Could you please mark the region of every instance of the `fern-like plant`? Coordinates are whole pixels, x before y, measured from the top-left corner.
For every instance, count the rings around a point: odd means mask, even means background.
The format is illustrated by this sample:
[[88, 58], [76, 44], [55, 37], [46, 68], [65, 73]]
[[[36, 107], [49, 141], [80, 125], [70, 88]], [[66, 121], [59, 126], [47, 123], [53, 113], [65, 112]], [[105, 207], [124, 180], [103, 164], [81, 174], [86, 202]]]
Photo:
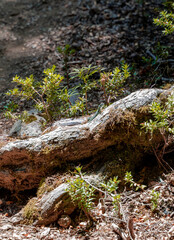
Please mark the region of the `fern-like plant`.
[[[174, 13], [165, 11], [161, 11], [163, 12], [160, 12], [160, 16], [159, 18], [155, 18], [154, 21], [154, 23], [158, 26], [162, 26], [164, 28], [163, 32], [165, 35], [170, 34], [172, 34], [174, 31]], [[174, 10], [174, 4], [173, 2], [172, 7]]]

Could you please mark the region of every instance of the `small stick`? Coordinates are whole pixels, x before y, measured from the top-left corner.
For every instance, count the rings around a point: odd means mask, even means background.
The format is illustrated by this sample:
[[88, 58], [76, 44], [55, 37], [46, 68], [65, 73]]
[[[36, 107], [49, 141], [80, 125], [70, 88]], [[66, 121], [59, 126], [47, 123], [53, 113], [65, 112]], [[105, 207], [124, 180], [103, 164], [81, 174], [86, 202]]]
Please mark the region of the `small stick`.
[[145, 52], [150, 55], [154, 60], [157, 60], [157, 57], [148, 50]]
[[72, 62], [68, 62], [68, 65], [78, 64], [82, 64], [84, 62], [82, 61], [70, 61]]
[[90, 39], [85, 39], [86, 42], [93, 45], [94, 46], [96, 46], [95, 42], [94, 44]]
[[114, 232], [118, 234], [121, 238], [122, 240], [126, 240], [126, 239], [123, 234], [121, 230], [120, 230], [116, 224], [112, 223], [112, 227]]
[[174, 82], [174, 79], [170, 78], [168, 78], [162, 77], [161, 80], [164, 81]]
[[174, 59], [169, 59], [163, 60], [159, 59], [157, 61], [157, 57], [152, 53], [151, 54], [150, 50], [147, 50], [146, 53], [150, 55], [156, 62], [156, 59], [158, 64], [159, 63], [168, 63], [169, 62], [174, 63]]
[[174, 64], [174, 59], [167, 59], [166, 60], [162, 60], [158, 61], [161, 63], [170, 62], [172, 63], [173, 62]]
[[135, 239], [135, 235], [133, 225], [133, 218], [130, 217], [128, 221], [128, 227], [129, 233], [132, 239], [134, 240]]

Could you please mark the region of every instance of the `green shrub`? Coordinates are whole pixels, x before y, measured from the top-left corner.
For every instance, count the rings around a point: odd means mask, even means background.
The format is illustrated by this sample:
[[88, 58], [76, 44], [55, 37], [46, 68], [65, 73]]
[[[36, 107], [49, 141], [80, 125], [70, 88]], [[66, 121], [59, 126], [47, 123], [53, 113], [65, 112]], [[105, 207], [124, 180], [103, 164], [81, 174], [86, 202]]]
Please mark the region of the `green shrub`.
[[72, 73], [71, 72], [72, 77], [70, 78], [78, 78], [83, 81], [82, 82], [79, 86], [80, 92], [82, 96], [82, 102], [85, 103], [85, 106], [87, 114], [88, 114], [88, 92], [95, 88], [97, 88], [97, 83], [95, 79], [94, 78], [94, 74], [101, 71], [101, 68], [96, 66], [88, 65], [90, 66], [79, 68], [81, 69], [74, 69]]
[[153, 213], [157, 208], [158, 206], [158, 200], [160, 196], [160, 192], [153, 190], [152, 189], [151, 196], [151, 201], [150, 199], [152, 206], [151, 207]]
[[[87, 217], [89, 218], [91, 214], [90, 213], [91, 211], [94, 207], [95, 192], [97, 191], [103, 193], [104, 193], [104, 197], [105, 199], [108, 195], [112, 200], [112, 204], [113, 208], [118, 214], [121, 218], [122, 213], [121, 212], [120, 204], [121, 195], [116, 191], [120, 188], [118, 186], [120, 182], [120, 181], [117, 176], [110, 179], [105, 183], [101, 182], [99, 188], [97, 185], [97, 187], [92, 184], [87, 180], [85, 180], [84, 175], [81, 171], [82, 167], [77, 167], [76, 170], [76, 175], [74, 180], [69, 180], [68, 182], [68, 186], [67, 190], [70, 195], [73, 202], [78, 205], [79, 209], [83, 210]], [[129, 182], [131, 187], [136, 187], [136, 190], [140, 190], [139, 189], [143, 190], [146, 186], [135, 183], [131, 174], [132, 173], [126, 173], [125, 178], [125, 183]]]
[[124, 90], [124, 88], [123, 87], [125, 82], [130, 75], [129, 68], [127, 64], [122, 64], [122, 68], [120, 69], [117, 67], [115, 68], [113, 72], [101, 73], [100, 81], [99, 82], [100, 86], [103, 91], [106, 104], [109, 105], [110, 101], [115, 98], [118, 94], [123, 92]]
[[[154, 23], [158, 26], [162, 26], [164, 28], [163, 32], [166, 36], [168, 34], [172, 34], [174, 31], [174, 13], [165, 11], [161, 11], [163, 12], [160, 12], [160, 17], [155, 19], [154, 18]], [[174, 8], [174, 4], [172, 4], [173, 9]]]
[[[128, 64], [123, 64], [121, 71], [119, 68], [115, 68], [113, 72], [107, 73], [102, 73], [100, 79], [96, 80], [94, 75], [97, 73], [101, 73], [102, 69], [99, 67], [90, 65], [79, 69], [75, 69], [72, 73], [72, 78], [79, 78], [82, 82], [77, 86], [68, 90], [67, 87], [63, 87], [62, 81], [64, 80], [64, 77], [56, 73], [54, 64], [52, 68], [44, 69], [44, 78], [39, 82], [35, 80], [33, 75], [24, 79], [18, 76], [14, 76], [13, 80], [18, 86], [7, 92], [7, 96], [8, 95], [14, 96], [26, 100], [32, 100], [35, 104], [35, 108], [42, 112], [47, 121], [58, 118], [75, 116], [81, 114], [83, 115], [89, 112], [88, 101], [88, 92], [92, 90], [98, 88], [103, 90], [105, 99], [107, 105], [109, 106], [110, 100], [114, 99], [117, 94], [123, 91], [123, 87], [124, 83], [129, 76]], [[4, 114], [8, 117], [16, 117], [11, 113], [14, 109], [14, 103], [12, 107], [8, 107], [8, 111]], [[73, 105], [70, 100], [71, 96], [78, 94], [77, 93], [77, 87], [79, 92], [79, 96]], [[70, 51], [68, 47], [66, 50]]]
[[57, 106], [58, 106], [61, 99], [61, 94], [60, 85], [63, 79], [63, 77], [59, 74], [55, 73], [55, 66], [52, 66], [54, 67], [44, 70], [44, 74], [45, 76], [42, 83], [36, 82], [33, 76], [27, 77], [24, 79], [17, 76], [13, 78], [13, 82], [17, 83], [18, 86], [21, 86], [15, 88], [7, 93], [7, 95], [11, 95], [19, 97], [23, 99], [29, 100], [33, 100], [35, 102], [35, 106], [38, 110], [42, 111], [42, 109], [45, 113], [47, 119], [51, 121], [53, 111], [59, 110]]
[[[163, 104], [158, 100], [153, 102], [150, 107], [150, 111], [152, 114], [152, 119], [141, 124], [142, 129], [145, 129], [146, 133], [150, 133], [151, 135], [151, 141], [153, 138], [154, 133], [159, 132], [162, 137], [163, 141], [162, 147], [158, 142], [158, 144], [154, 143], [152, 144], [152, 148], [157, 159], [161, 166], [162, 166], [167, 170], [166, 166], [167, 167], [172, 168], [164, 161], [163, 157], [166, 152], [167, 154], [167, 149], [170, 145], [170, 143], [172, 143], [174, 135], [174, 93], [170, 95], [169, 95], [166, 102]], [[174, 150], [174, 149], [170, 149], [169, 153], [170, 152]]]
[[119, 182], [120, 184], [120, 179], [119, 181], [117, 176], [115, 177], [114, 177], [110, 179], [105, 183], [101, 183], [101, 187], [106, 191], [106, 194], [109, 194], [112, 198], [112, 203], [113, 207], [115, 210], [116, 211], [120, 211], [120, 201], [121, 195], [117, 193]]
[[129, 186], [133, 188], [134, 187], [135, 187], [135, 191], [138, 191], [139, 189], [144, 190], [144, 188], [147, 186], [139, 184], [134, 181], [132, 176], [131, 172], [126, 172], [124, 180], [125, 180], [125, 183], [129, 183], [131, 185]]
[[67, 190], [69, 193], [73, 202], [78, 205], [79, 209], [83, 210], [83, 211], [89, 220], [90, 217], [90, 211], [94, 206], [94, 204], [93, 203], [95, 194], [94, 193], [95, 189], [85, 182], [85, 181], [82, 177], [81, 169], [82, 168], [78, 167], [76, 169], [76, 178], [72, 181], [68, 181], [69, 185]]

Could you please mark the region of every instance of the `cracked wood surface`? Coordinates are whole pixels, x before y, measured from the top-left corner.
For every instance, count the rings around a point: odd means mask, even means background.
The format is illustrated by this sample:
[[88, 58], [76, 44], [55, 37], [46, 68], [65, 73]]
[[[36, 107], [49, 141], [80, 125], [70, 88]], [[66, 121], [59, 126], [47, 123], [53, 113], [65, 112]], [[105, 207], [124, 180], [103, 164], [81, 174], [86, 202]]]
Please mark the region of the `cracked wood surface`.
[[[21, 190], [30, 189], [37, 186], [41, 178], [47, 174], [53, 166], [58, 166], [66, 161], [74, 161], [93, 156], [102, 150], [119, 142], [124, 142], [129, 140], [129, 144], [136, 145], [141, 145], [143, 142], [138, 134], [135, 139], [135, 132], [131, 129], [136, 128], [130, 116], [125, 114], [133, 110], [138, 112], [138, 109], [149, 104], [165, 90], [155, 89], [144, 89], [132, 93], [128, 96], [114, 103], [108, 107], [92, 121], [88, 123], [83, 123], [83, 121], [76, 125], [72, 126], [57, 124], [57, 128], [36, 138], [31, 138], [24, 140], [18, 140], [7, 144], [0, 149], [0, 186], [12, 190]], [[127, 128], [127, 127], [129, 127], [129, 134]]]

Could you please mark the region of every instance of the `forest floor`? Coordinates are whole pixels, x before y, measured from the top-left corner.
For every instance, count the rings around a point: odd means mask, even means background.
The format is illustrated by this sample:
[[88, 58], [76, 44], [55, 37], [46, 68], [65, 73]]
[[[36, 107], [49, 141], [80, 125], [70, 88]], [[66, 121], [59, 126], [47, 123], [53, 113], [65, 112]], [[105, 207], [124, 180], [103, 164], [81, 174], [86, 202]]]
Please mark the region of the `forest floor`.
[[[63, 57], [57, 50], [58, 46], [64, 47], [67, 43], [77, 51], [68, 58], [68, 72], [73, 71], [71, 69], [91, 65], [99, 65], [109, 71], [120, 65], [122, 60], [127, 62], [131, 69], [131, 76], [130, 80], [126, 85], [126, 95], [139, 88], [154, 87], [160, 87], [168, 83], [172, 83], [174, 76], [171, 63], [155, 63], [154, 58], [148, 54], [151, 53], [159, 59], [168, 59], [172, 58], [174, 50], [174, 37], [162, 35], [161, 30], [153, 24], [153, 18], [158, 16], [160, 10], [163, 9], [162, 0], [147, 0], [143, 6], [138, 0], [120, 0], [116, 1], [112, 0], [100, 0], [96, 1], [86, 0], [44, 0], [1, 0], [0, 3], [0, 138], [2, 133], [8, 133], [12, 121], [7, 120], [3, 117], [3, 113], [10, 100], [5, 94], [6, 91], [13, 87], [12, 78], [16, 75], [23, 77], [33, 74], [39, 81], [43, 75], [43, 70], [53, 65], [56, 65], [57, 71], [63, 75], [65, 74], [64, 70]], [[0, 199], [0, 239], [78, 239], [119, 239], [118, 234], [115, 233], [111, 226], [111, 221], [102, 222], [89, 231], [80, 229], [71, 229], [67, 230], [50, 227], [46, 228], [40, 228], [25, 226], [13, 226], [8, 223], [8, 217], [14, 214], [19, 207], [8, 196], [3, 195]], [[142, 210], [145, 218], [138, 219], [134, 217], [134, 222], [138, 222], [136, 235], [138, 239], [174, 239], [174, 233], [172, 209], [168, 210], [162, 216], [150, 214], [150, 208], [147, 214]], [[172, 186], [172, 190], [168, 190], [171, 198], [170, 203], [174, 205], [173, 190]], [[92, 95], [93, 104], [97, 105], [98, 100], [96, 96]], [[25, 102], [20, 103], [21, 108], [25, 108]], [[72, 86], [78, 84], [71, 81]], [[29, 102], [26, 107], [31, 107]], [[138, 209], [138, 197], [136, 200]]]

